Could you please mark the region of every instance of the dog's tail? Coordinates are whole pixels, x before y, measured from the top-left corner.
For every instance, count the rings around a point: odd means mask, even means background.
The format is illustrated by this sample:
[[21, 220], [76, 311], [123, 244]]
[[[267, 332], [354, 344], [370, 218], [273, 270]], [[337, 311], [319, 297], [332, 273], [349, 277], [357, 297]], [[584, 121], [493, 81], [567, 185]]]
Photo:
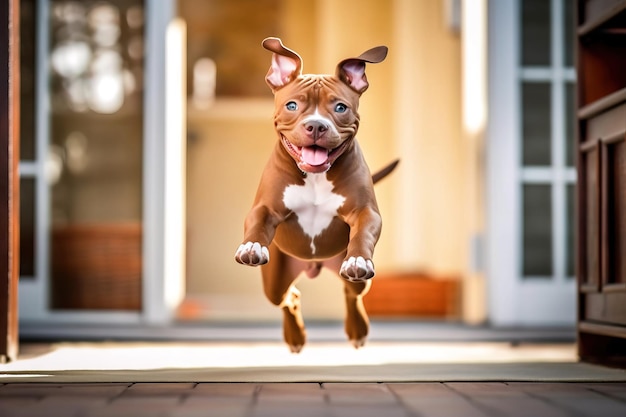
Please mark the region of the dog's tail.
[[392, 162], [383, 168], [372, 175], [372, 179], [373, 183], [376, 183], [384, 178], [388, 175], [396, 168], [400, 161], [401, 160], [397, 159]]

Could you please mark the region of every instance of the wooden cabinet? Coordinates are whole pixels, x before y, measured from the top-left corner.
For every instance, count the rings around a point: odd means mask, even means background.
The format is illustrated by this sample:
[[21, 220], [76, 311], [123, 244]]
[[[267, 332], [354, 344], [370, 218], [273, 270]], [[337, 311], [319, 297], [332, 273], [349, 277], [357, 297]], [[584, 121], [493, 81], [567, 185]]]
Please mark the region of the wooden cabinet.
[[579, 308], [579, 355], [583, 360], [626, 365], [626, 0], [579, 0], [577, 9], [578, 87], [577, 121], [578, 125], [577, 161], [578, 181], [578, 261], [577, 267]]

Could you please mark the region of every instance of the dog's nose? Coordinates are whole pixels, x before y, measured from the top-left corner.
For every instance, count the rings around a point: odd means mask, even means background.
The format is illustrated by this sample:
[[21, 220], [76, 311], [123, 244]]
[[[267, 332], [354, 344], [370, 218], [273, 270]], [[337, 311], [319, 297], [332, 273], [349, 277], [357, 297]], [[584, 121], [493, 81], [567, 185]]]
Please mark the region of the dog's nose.
[[317, 138], [321, 136], [329, 129], [328, 125], [320, 121], [314, 120], [309, 120], [304, 125], [305, 129], [308, 135], [313, 138]]

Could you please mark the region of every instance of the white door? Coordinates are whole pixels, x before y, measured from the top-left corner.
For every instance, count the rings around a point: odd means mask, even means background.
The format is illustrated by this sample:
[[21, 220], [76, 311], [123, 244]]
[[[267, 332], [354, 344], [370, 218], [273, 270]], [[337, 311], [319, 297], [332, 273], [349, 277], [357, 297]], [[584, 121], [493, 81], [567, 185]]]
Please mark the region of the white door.
[[573, 121], [575, 72], [573, 58], [573, 2], [566, 0], [495, 0], [489, 2], [489, 51], [488, 58], [489, 118], [486, 147], [487, 174], [487, 272], [490, 322], [495, 325], [574, 325], [576, 318], [574, 255], [574, 207], [576, 178], [573, 147], [574, 139]]

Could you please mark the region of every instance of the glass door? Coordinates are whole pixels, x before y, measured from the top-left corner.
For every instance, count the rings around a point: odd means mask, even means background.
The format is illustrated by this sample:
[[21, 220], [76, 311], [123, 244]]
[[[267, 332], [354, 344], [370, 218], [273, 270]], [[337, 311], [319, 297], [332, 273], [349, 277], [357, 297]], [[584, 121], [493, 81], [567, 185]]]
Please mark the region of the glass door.
[[22, 128], [20, 173], [21, 183], [21, 246], [20, 313], [22, 318], [44, 318], [51, 311], [120, 311], [139, 312], [142, 308], [143, 134], [144, 108], [143, 104], [145, 24], [143, 0], [74, 1], [60, 0], [44, 1], [22, 0]]
[[46, 179], [49, 191], [50, 295], [51, 308], [55, 310], [141, 310], [142, 222], [142, 182], [144, 18], [143, 0], [74, 1], [52, 0], [49, 7], [49, 104], [49, 142], [46, 165]]
[[[182, 186], [171, 178], [180, 178], [182, 162], [166, 157], [184, 145], [184, 131], [175, 129], [181, 116], [164, 117], [169, 96], [179, 109], [185, 107], [173, 96], [181, 94], [182, 79], [170, 76], [166, 68], [166, 40], [169, 24], [175, 18], [175, 1], [133, 0], [82, 1], [56, 0], [22, 0], [22, 128], [20, 172], [21, 186], [21, 227], [20, 320], [34, 322], [164, 322], [175, 304], [165, 287], [182, 281], [182, 269], [176, 269], [183, 252], [180, 244], [167, 253], [165, 234], [176, 235], [166, 217], [169, 212], [165, 201], [182, 202]], [[184, 51], [184, 43], [173, 42], [173, 50]], [[177, 270], [167, 282], [163, 270]]]

